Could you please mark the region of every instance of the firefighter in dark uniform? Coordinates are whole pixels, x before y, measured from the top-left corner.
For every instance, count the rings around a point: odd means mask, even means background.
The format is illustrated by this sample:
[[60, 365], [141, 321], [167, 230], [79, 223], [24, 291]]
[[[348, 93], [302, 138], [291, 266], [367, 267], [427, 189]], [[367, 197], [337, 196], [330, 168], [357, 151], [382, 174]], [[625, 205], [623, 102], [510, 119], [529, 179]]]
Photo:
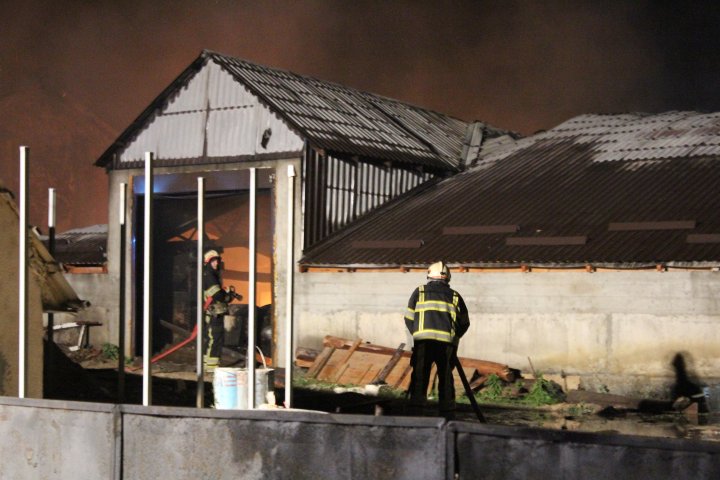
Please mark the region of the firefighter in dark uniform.
[[233, 287], [226, 291], [222, 286], [221, 271], [221, 258], [217, 250], [209, 250], [204, 256], [203, 280], [204, 316], [204, 367], [206, 372], [212, 372], [219, 364], [224, 342], [224, 316], [229, 312], [228, 303], [234, 298], [242, 298], [235, 292]]
[[447, 265], [443, 262], [435, 262], [427, 270], [427, 283], [416, 288], [409, 300], [405, 320], [406, 326], [413, 338], [412, 371], [409, 406], [411, 414], [421, 414], [427, 402], [427, 392], [433, 363], [437, 366], [439, 400], [438, 404], [441, 416], [453, 419], [455, 407], [455, 391], [452, 371], [459, 341], [468, 329], [470, 325], [467, 308], [460, 294], [448, 286], [451, 276]]

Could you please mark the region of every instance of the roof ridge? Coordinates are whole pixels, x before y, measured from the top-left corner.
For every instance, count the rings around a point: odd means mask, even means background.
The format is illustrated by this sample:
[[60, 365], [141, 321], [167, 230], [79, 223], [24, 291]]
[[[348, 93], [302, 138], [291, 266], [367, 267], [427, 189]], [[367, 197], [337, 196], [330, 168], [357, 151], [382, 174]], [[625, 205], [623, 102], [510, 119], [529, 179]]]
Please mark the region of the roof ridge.
[[241, 62], [246, 64], [287, 74], [295, 77], [313, 81], [327, 85], [335, 86], [344, 90], [351, 90], [361, 95], [366, 95], [389, 102], [393, 102], [456, 120], [465, 123], [469, 122], [449, 114], [432, 109], [413, 103], [379, 94], [330, 80], [326, 80], [321, 78], [310, 75], [302, 74], [286, 69], [278, 67], [264, 65], [253, 61], [207, 49], [204, 49], [202, 53], [208, 56], [215, 56]]

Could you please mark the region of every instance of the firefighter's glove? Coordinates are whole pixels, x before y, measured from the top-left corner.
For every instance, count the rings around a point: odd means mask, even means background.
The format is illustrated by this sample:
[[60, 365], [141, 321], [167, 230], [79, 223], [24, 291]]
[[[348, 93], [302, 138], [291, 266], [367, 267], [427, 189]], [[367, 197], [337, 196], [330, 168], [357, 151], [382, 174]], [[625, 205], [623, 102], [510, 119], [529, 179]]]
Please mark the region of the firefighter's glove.
[[232, 301], [234, 299], [241, 301], [243, 297], [242, 295], [237, 293], [234, 286], [229, 286], [227, 291], [226, 293], [228, 298], [228, 302]]

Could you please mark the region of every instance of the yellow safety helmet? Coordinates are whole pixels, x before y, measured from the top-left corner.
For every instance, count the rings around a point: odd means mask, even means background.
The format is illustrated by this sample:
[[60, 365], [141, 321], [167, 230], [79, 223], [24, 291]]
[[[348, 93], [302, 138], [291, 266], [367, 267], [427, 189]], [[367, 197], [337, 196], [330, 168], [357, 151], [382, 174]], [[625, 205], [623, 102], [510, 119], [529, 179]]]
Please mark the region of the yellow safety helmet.
[[432, 279], [440, 279], [450, 281], [451, 275], [449, 269], [445, 263], [441, 261], [432, 264], [428, 267], [427, 274], [427, 278]]
[[203, 260], [204, 258], [204, 263], [207, 264], [214, 259], [218, 259], [220, 258], [220, 254], [215, 250], [208, 250], [204, 255]]

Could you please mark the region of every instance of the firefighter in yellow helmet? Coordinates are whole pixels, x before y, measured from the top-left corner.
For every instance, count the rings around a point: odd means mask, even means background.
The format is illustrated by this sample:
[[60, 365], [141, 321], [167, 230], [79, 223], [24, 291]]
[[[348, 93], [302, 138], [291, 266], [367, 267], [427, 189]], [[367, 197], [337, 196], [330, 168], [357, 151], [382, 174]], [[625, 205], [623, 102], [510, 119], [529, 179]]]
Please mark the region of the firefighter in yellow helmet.
[[225, 290], [222, 285], [221, 270], [221, 255], [215, 250], [209, 250], [204, 254], [203, 283], [203, 294], [204, 302], [203, 306], [204, 316], [203, 326], [204, 330], [204, 365], [206, 371], [212, 372], [219, 364], [224, 342], [224, 315], [229, 312], [228, 303], [234, 298], [243, 298], [235, 292], [233, 286]]
[[410, 387], [410, 398], [409, 405], [411, 414], [421, 414], [427, 402], [427, 393], [432, 364], [436, 364], [438, 377], [439, 410], [441, 415], [447, 418], [453, 418], [455, 407], [455, 392], [452, 372], [454, 364], [453, 360], [460, 340], [470, 326], [468, 311], [463, 298], [449, 286], [451, 275], [448, 266], [443, 262], [436, 262], [429, 266], [427, 273], [427, 283], [416, 288], [409, 300], [405, 320], [406, 326], [413, 338], [413, 368]]

